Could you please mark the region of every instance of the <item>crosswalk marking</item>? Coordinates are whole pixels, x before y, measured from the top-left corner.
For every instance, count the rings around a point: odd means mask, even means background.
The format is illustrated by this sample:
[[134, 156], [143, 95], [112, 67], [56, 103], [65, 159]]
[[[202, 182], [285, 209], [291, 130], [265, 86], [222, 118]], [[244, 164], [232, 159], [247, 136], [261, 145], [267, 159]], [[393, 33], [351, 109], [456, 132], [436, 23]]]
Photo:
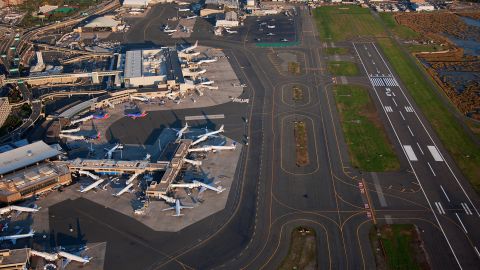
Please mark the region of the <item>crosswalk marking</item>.
[[414, 109], [410, 106], [405, 106], [405, 111], [408, 112], [414, 112]]
[[388, 112], [393, 112], [393, 110], [391, 106], [385, 106], [385, 111]]
[[392, 77], [386, 77], [382, 79], [384, 80], [382, 81], [384, 81], [386, 86], [398, 86], [398, 84], [396, 80]]
[[385, 86], [385, 85], [382, 79], [377, 77], [372, 77], [374, 78], [370, 78], [371, 82], [373, 86]]

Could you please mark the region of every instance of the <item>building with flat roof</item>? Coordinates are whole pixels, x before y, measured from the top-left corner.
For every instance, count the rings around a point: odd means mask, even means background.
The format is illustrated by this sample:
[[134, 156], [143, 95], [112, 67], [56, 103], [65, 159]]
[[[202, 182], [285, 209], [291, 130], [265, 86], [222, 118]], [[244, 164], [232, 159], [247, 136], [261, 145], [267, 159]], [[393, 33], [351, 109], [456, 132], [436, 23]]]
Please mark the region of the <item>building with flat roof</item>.
[[71, 176], [69, 168], [66, 164], [50, 162], [47, 161], [15, 172], [7, 175], [0, 178], [0, 202], [6, 203], [10, 203], [34, 196], [63, 185], [71, 184]]
[[21, 270], [28, 269], [27, 264], [28, 266], [30, 255], [30, 249], [28, 248], [25, 248], [21, 249], [15, 249], [11, 250], [7, 249], [0, 250], [0, 269], [3, 270]]
[[10, 173], [16, 170], [21, 169], [46, 160], [58, 157], [62, 153], [58, 150], [61, 149], [58, 145], [49, 145], [41, 141], [37, 141], [37, 142], [26, 145], [6, 152], [0, 153], [0, 176]]
[[61, 152], [60, 146], [56, 145], [47, 145], [42, 140], [34, 143], [19, 147], [6, 152], [0, 153], [0, 202], [9, 203], [24, 199], [51, 189], [61, 185], [65, 185], [71, 183], [71, 177], [69, 169], [65, 164], [51, 162], [52, 159], [57, 159]]
[[134, 8], [144, 8], [148, 6], [149, 2], [149, 0], [124, 0], [122, 5], [125, 7]]
[[0, 127], [2, 127], [9, 115], [11, 111], [11, 106], [9, 103], [8, 98], [4, 97], [0, 98]]
[[123, 57], [124, 63], [124, 81], [126, 87], [136, 87], [141, 86], [160, 85], [170, 83], [169, 81], [176, 81], [173, 83], [184, 83], [184, 80], [180, 63], [178, 56], [175, 50], [170, 48], [163, 48], [159, 49], [137, 50], [127, 51]]
[[116, 32], [118, 29], [118, 27], [121, 23], [121, 21], [115, 19], [115, 16], [111, 15], [106, 15], [104, 16], [95, 18], [93, 20], [82, 27], [80, 29], [81, 32], [88, 32], [107, 31]]

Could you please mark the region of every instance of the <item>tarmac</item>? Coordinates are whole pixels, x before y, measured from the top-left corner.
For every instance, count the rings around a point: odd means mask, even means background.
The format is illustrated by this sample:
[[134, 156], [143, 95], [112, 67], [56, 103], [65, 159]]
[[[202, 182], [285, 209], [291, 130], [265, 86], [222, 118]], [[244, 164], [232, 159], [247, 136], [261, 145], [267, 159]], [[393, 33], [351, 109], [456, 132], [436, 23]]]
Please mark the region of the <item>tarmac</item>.
[[[349, 47], [351, 59], [363, 70], [362, 76], [336, 78], [327, 73], [326, 63], [329, 58], [323, 50], [333, 44], [319, 39], [315, 23], [306, 7], [299, 5], [299, 15], [294, 18], [294, 27], [299, 45], [291, 48], [258, 48], [248, 34], [248, 27], [235, 38], [216, 37], [206, 34], [202, 37], [197, 25], [189, 43], [199, 38], [202, 45], [223, 48], [230, 55], [231, 63], [240, 81], [246, 83], [247, 87], [241, 97], [250, 99], [249, 104], [229, 103], [203, 108], [155, 112], [132, 125], [128, 119], [117, 121], [111, 130], [118, 140], [143, 142], [156, 139], [155, 129], [170, 126], [181, 127], [186, 116], [225, 114], [224, 120], [210, 119], [197, 124], [215, 126], [224, 122], [227, 136], [239, 141], [248, 136], [248, 145], [244, 145], [224, 210], [210, 216], [176, 233], [155, 231], [136, 220], [82, 198], [64, 201], [49, 208], [49, 228], [59, 235], [68, 234], [69, 224], [80, 223], [86, 242], [108, 242], [104, 269], [275, 269], [288, 253], [290, 231], [297, 226], [306, 226], [315, 230], [317, 237], [317, 256], [319, 269], [374, 269], [376, 266], [368, 235], [374, 225], [393, 223], [413, 223], [419, 228], [423, 245], [429, 256], [432, 269], [478, 269], [479, 259], [474, 253], [478, 237], [478, 198], [444, 149], [430, 126], [404, 89], [402, 83], [373, 44], [345, 42], [333, 45]], [[368, 87], [389, 137], [400, 160], [401, 170], [390, 173], [362, 172], [350, 165], [348, 152], [332, 93], [334, 82], [358, 84]], [[296, 157], [292, 154], [291, 119], [302, 119], [308, 123], [308, 146], [311, 163], [308, 167], [291, 166]], [[305, 55], [305, 74], [298, 76], [283, 76], [268, 56], [270, 52], [277, 52], [299, 50]], [[147, 28], [143, 31], [132, 31], [126, 37], [133, 43], [172, 44], [170, 40]], [[308, 101], [300, 104], [291, 103], [287, 92], [291, 84], [299, 84], [308, 90]], [[371, 75], [380, 73], [398, 82], [390, 87], [396, 94], [397, 108], [391, 96], [384, 95], [386, 86], [376, 85]], [[418, 161], [409, 160], [403, 142], [413, 146], [418, 142], [424, 154], [413, 148]], [[436, 161], [427, 146], [436, 146], [444, 161]], [[59, 237], [59, 242], [69, 242], [71, 238]], [[398, 112], [403, 109], [406, 120], [402, 119]], [[392, 107], [393, 112], [387, 112], [384, 105]], [[405, 107], [411, 106], [407, 115]], [[197, 24], [204, 25], [201, 18]]]

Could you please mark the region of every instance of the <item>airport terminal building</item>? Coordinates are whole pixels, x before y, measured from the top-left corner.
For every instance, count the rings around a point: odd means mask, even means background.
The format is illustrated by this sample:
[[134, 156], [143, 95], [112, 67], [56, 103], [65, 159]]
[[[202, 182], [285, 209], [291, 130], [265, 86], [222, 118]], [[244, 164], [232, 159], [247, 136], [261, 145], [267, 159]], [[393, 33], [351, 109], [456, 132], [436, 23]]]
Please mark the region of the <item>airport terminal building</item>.
[[71, 175], [67, 166], [61, 163], [51, 162], [61, 155], [60, 146], [56, 145], [48, 145], [42, 141], [38, 141], [0, 154], [0, 202], [5, 203], [10, 203], [30, 197], [63, 185], [71, 183]]
[[163, 85], [168, 85], [173, 86], [179, 84], [183, 84], [184, 80], [180, 63], [176, 50], [169, 48], [160, 48], [162, 49], [139, 50], [135, 50], [127, 51], [123, 56], [123, 61], [124, 77], [125, 87], [134, 87], [158, 85], [160, 88]]

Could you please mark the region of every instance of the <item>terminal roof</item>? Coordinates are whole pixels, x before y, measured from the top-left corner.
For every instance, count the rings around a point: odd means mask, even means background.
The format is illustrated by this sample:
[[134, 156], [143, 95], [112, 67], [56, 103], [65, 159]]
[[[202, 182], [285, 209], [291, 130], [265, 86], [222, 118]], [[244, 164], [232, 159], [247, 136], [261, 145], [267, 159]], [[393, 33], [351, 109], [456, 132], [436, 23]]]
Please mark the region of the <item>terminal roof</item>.
[[5, 174], [20, 168], [22, 168], [33, 164], [59, 155], [61, 152], [55, 147], [48, 145], [42, 141], [37, 141], [37, 142], [20, 147], [6, 152], [0, 153], [0, 174]]

